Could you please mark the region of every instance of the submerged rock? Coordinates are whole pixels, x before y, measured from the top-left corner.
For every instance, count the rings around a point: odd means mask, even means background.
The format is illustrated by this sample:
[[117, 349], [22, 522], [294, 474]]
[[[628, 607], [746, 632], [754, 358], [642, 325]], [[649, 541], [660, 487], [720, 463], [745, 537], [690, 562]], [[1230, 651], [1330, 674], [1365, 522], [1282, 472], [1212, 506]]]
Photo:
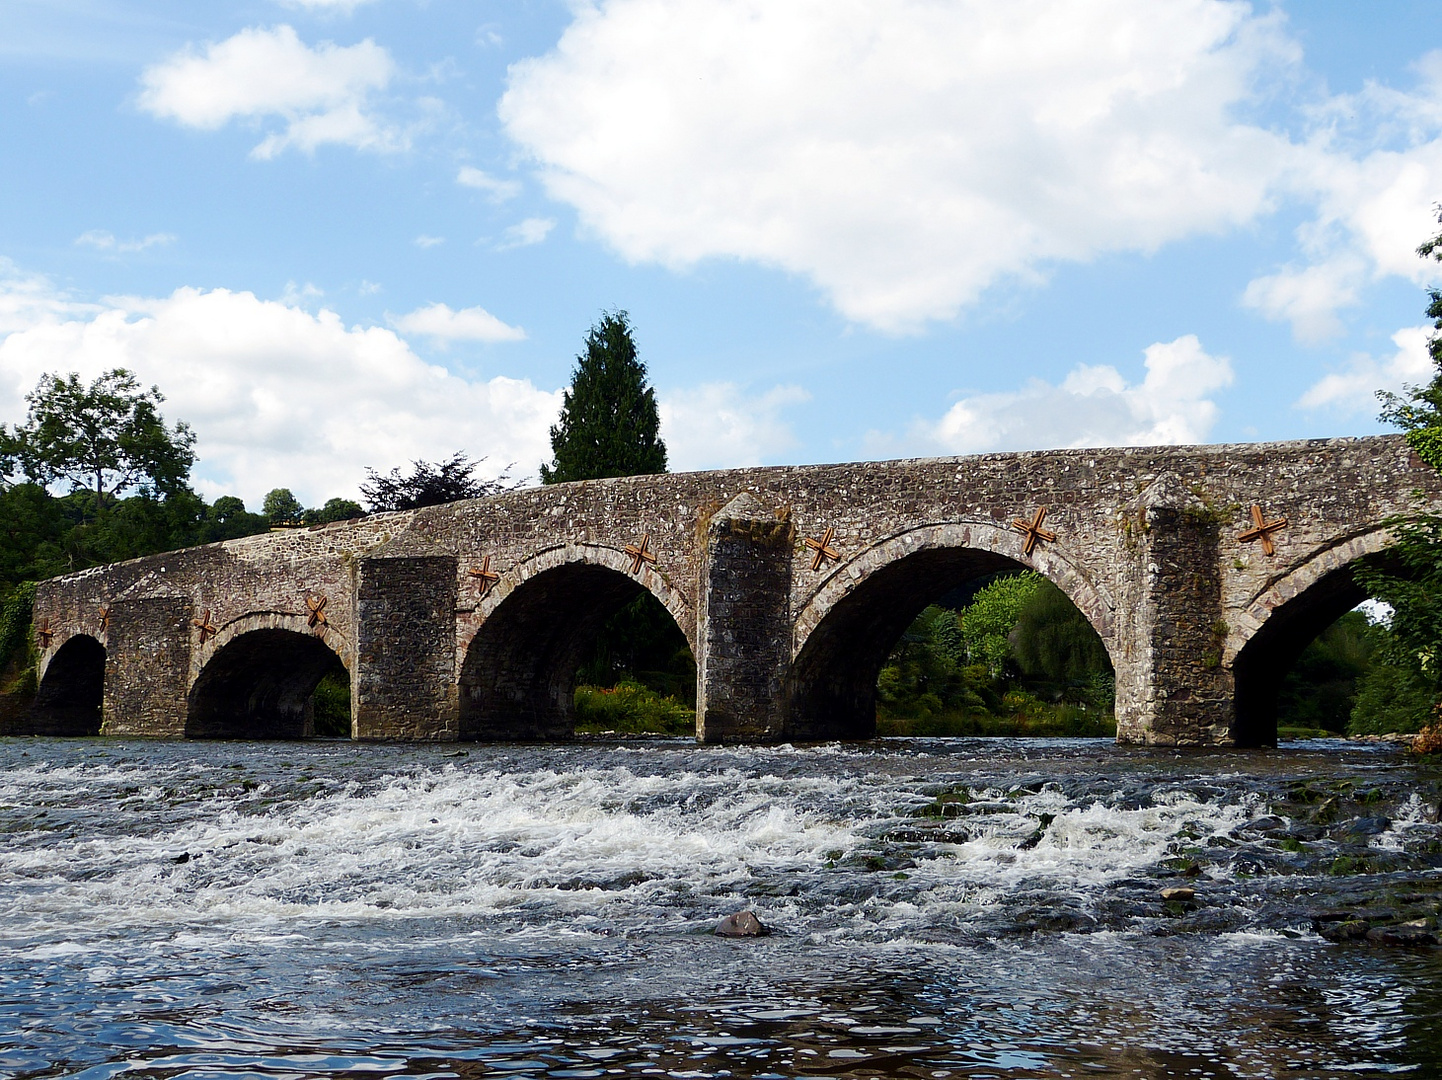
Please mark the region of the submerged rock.
[[1438, 943], [1436, 932], [1435, 921], [1431, 919], [1420, 919], [1388, 926], [1376, 927], [1366, 932], [1366, 940], [1375, 944], [1398, 946], [1434, 946]]
[[767, 935], [769, 931], [754, 913], [748, 910], [735, 913], [722, 918], [715, 929], [715, 935], [725, 937], [755, 937]]

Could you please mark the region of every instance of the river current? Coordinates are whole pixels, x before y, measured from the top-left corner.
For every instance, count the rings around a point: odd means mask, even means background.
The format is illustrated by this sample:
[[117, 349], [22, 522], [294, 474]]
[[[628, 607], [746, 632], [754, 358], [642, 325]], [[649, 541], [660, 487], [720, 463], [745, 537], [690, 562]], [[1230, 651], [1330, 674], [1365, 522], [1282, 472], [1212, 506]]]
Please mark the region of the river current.
[[[23, 1077], [497, 1077], [502, 1076], [1315, 1077], [1442, 1074], [1442, 951], [1426, 935], [1442, 894], [1442, 775], [1390, 748], [1320, 741], [1249, 753], [1142, 751], [1089, 740], [895, 740], [809, 747], [701, 748], [684, 741], [433, 747], [307, 743], [175, 743], [0, 739], [0, 1075]], [[747, 940], [715, 936], [718, 918], [752, 909], [772, 933]]]

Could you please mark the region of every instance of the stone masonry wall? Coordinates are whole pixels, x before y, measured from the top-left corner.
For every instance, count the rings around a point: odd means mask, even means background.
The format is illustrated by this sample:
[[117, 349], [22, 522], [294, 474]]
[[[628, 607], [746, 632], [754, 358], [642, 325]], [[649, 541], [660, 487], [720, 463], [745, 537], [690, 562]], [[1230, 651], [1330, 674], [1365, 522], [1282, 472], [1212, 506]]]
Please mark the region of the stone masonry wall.
[[[704, 526], [725, 504], [746, 492], [766, 515], [794, 526], [789, 562], [757, 575], [758, 587], [785, 589], [786, 653], [794, 659], [833, 608], [883, 568], [920, 596], [927, 560], [909, 558], [919, 545], [961, 543], [1048, 575], [1072, 596], [1098, 629], [1119, 670], [1118, 712], [1124, 738], [1140, 742], [1227, 741], [1226, 693], [1232, 660], [1271, 611], [1304, 592], [1308, 581], [1384, 542], [1380, 524], [1388, 515], [1442, 505], [1442, 485], [1397, 436], [1252, 445], [1076, 450], [853, 464], [735, 470], [585, 482], [519, 491], [493, 498], [236, 541], [83, 572], [42, 584], [35, 614], [55, 632], [47, 657], [72, 633], [97, 633], [103, 608], [125, 600], [167, 596], [185, 599], [195, 621], [209, 609], [215, 637], [190, 629], [189, 681], [232, 636], [264, 620], [305, 632], [306, 598], [327, 597], [331, 646], [355, 672], [358, 565], [363, 558], [453, 558], [454, 610], [446, 623], [429, 591], [428, 610], [448, 626], [453, 683], [479, 627], [501, 605], [521, 600], [526, 579], [568, 561], [593, 563], [649, 589], [664, 602], [701, 657], [717, 568]], [[1161, 478], [1196, 504], [1172, 520], [1158, 508], [1145, 544], [1127, 531], [1138, 497]], [[1272, 557], [1240, 539], [1255, 503], [1270, 519], [1286, 517]], [[1028, 554], [1013, 519], [1030, 519], [1040, 507], [1055, 537]], [[558, 619], [584, 611], [594, 598], [578, 588], [573, 599], [549, 595]], [[808, 537], [837, 553], [813, 569]], [[630, 553], [642, 543], [654, 560], [632, 570]], [[1194, 691], [1184, 710], [1168, 686]], [[1206, 519], [1212, 531], [1186, 533], [1186, 523]], [[405, 725], [373, 736], [412, 737]]]

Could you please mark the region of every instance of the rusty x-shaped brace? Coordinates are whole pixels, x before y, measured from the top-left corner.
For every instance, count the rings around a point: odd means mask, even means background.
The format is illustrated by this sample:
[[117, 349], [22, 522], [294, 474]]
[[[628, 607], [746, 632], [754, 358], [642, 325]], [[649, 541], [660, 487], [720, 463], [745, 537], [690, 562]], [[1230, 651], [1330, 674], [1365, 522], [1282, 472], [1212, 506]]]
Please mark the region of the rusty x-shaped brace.
[[639, 574], [643, 564], [657, 564], [657, 557], [648, 550], [649, 534], [643, 534], [639, 545], [629, 544], [623, 548], [624, 553], [631, 559], [630, 573]]
[[493, 587], [498, 583], [500, 575], [491, 569], [491, 556], [486, 554], [480, 567], [470, 567], [469, 574], [479, 580], [481, 598], [485, 598]]
[[328, 621], [325, 611], [328, 602], [326, 597], [322, 595], [317, 599], [313, 599], [309, 596], [306, 597], [306, 603], [309, 610], [308, 626], [322, 637], [328, 628]]
[[819, 540], [809, 537], [804, 538], [803, 545], [814, 553], [811, 562], [811, 569], [815, 571], [820, 570], [827, 561], [841, 562], [841, 554], [831, 545], [835, 530], [829, 526]]
[[50, 627], [48, 618], [36, 631], [37, 639], [40, 649], [45, 650], [49, 648], [55, 632]]
[[1285, 516], [1268, 522], [1260, 506], [1255, 504], [1250, 508], [1253, 527], [1238, 536], [1238, 541], [1249, 542], [1260, 540], [1265, 555], [1272, 556], [1275, 552], [1275, 546], [1270, 534], [1288, 526], [1288, 520]]
[[1030, 556], [1041, 542], [1052, 543], [1058, 538], [1055, 532], [1041, 527], [1047, 512], [1045, 507], [1039, 507], [1030, 521], [1021, 518], [1013, 519], [1011, 524], [1014, 529], [1025, 535], [1024, 553]]
[[211, 609], [205, 609], [201, 617], [192, 621], [193, 625], [198, 628], [200, 637], [200, 644], [204, 644], [210, 638], [218, 635], [218, 628], [211, 622]]

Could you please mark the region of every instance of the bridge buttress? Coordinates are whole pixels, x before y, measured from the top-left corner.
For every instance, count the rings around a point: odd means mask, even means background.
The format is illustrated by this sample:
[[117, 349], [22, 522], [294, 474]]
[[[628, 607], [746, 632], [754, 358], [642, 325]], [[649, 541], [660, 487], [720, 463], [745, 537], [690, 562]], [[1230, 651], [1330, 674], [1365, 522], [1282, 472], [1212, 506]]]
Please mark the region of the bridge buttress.
[[183, 738], [186, 730], [190, 663], [191, 623], [195, 615], [190, 599], [174, 595], [116, 601], [109, 609], [101, 732], [111, 736]]
[[788, 606], [794, 532], [790, 522], [765, 509], [755, 497], [745, 492], [731, 500], [706, 523], [697, 620], [697, 738], [704, 743], [780, 741], [787, 731], [783, 683], [790, 658], [790, 623]]
[[1121, 646], [1115, 659], [1117, 742], [1169, 746], [1232, 744], [1233, 711], [1230, 674], [1222, 665], [1222, 650], [1228, 632], [1222, 609], [1222, 586], [1219, 559], [1220, 516], [1172, 473], [1164, 473], [1124, 508], [1122, 523], [1126, 549], [1131, 557], [1127, 567], [1130, 626], [1118, 636]]
[[352, 681], [353, 736], [357, 739], [383, 741], [454, 741], [458, 736], [458, 707], [454, 633], [457, 597], [457, 560], [452, 555], [361, 559], [357, 587], [357, 649]]

